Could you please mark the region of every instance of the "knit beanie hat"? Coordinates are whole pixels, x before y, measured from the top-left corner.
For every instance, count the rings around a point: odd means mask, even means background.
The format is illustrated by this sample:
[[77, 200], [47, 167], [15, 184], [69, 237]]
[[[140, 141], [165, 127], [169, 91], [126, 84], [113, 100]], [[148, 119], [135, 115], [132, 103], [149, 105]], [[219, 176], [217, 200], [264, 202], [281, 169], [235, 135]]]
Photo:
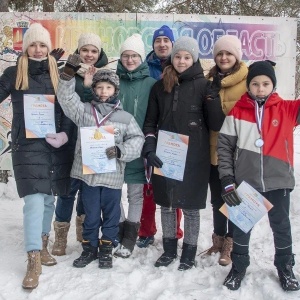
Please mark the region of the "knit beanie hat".
[[146, 60], [145, 59], [145, 47], [144, 43], [140, 34], [139, 34], [136, 33], [131, 36], [127, 38], [121, 46], [120, 51], [120, 57], [124, 51], [129, 50], [133, 51], [137, 53], [141, 56], [142, 61]]
[[274, 67], [277, 64], [273, 62], [268, 60], [264, 61], [259, 61], [255, 62], [249, 66], [249, 69], [246, 82], [247, 82], [247, 87], [249, 87], [249, 85], [252, 79], [257, 76], [262, 75], [264, 75], [270, 78], [273, 84], [273, 88], [275, 88], [277, 82]]
[[79, 38], [78, 41], [78, 53], [82, 47], [86, 45], [91, 45], [96, 47], [99, 51], [100, 54], [101, 50], [101, 44], [102, 46], [101, 40], [99, 36], [93, 33], [82, 33]]
[[182, 51], [186, 51], [190, 53], [192, 55], [194, 64], [199, 58], [199, 52], [200, 52], [198, 43], [196, 39], [186, 36], [182, 36], [177, 39], [174, 44], [171, 55], [171, 62], [172, 62], [174, 57], [177, 52]]
[[28, 47], [34, 42], [39, 42], [43, 43], [47, 46], [49, 53], [52, 49], [52, 46], [51, 41], [50, 34], [47, 29], [43, 27], [40, 23], [34, 23], [30, 25], [30, 26], [26, 31], [23, 37], [22, 51], [25, 53]]
[[92, 88], [94, 88], [97, 83], [100, 82], [107, 82], [111, 84], [115, 87], [115, 94], [113, 95], [114, 99], [119, 93], [119, 86], [120, 84], [118, 75], [113, 71], [109, 69], [100, 69], [94, 74], [92, 82]]
[[174, 38], [173, 31], [166, 25], [164, 25], [158, 29], [154, 31], [152, 43], [152, 48], [154, 44], [156, 38], [160, 36], [164, 36], [168, 37], [172, 44], [174, 43]]
[[219, 52], [223, 50], [229, 52], [233, 55], [234, 55], [237, 61], [240, 62], [242, 58], [243, 53], [242, 52], [242, 47], [241, 42], [236, 36], [232, 35], [224, 35], [221, 37], [215, 42], [213, 50], [213, 56], [214, 60]]

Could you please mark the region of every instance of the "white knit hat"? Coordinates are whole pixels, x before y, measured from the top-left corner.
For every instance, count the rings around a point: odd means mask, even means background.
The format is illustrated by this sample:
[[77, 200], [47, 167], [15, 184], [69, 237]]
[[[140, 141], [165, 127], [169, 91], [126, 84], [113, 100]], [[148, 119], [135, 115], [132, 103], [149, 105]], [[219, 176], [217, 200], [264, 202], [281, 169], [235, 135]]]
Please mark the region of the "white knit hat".
[[52, 49], [50, 34], [47, 29], [43, 27], [40, 23], [33, 23], [26, 31], [23, 38], [22, 49], [23, 52], [25, 53], [28, 47], [34, 42], [41, 42], [45, 44], [50, 52]]
[[129, 50], [133, 51], [137, 53], [141, 56], [142, 61], [146, 60], [145, 59], [145, 47], [144, 43], [140, 34], [139, 34], [136, 33], [131, 36], [127, 38], [121, 46], [120, 51], [120, 57], [124, 51]]
[[242, 47], [241, 42], [236, 36], [232, 35], [224, 35], [221, 37], [215, 42], [213, 50], [213, 56], [214, 60], [219, 52], [223, 50], [223, 51], [227, 51], [233, 55], [234, 55], [237, 61], [240, 62], [242, 58], [243, 53], [242, 52]]
[[99, 53], [101, 52], [102, 44], [101, 40], [99, 36], [93, 33], [82, 33], [79, 38], [78, 41], [78, 53], [82, 47], [86, 45], [91, 45], [96, 47], [99, 51]]

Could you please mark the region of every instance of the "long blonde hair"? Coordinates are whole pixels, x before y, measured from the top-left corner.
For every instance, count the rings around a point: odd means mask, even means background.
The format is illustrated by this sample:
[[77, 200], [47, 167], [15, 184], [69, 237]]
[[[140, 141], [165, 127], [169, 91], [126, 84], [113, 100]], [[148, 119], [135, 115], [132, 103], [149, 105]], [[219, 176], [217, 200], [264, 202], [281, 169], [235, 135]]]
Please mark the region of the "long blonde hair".
[[[28, 90], [29, 88], [28, 71], [28, 55], [26, 51], [20, 58], [19, 57], [17, 68], [17, 73], [15, 86], [16, 90]], [[56, 95], [58, 84], [59, 75], [58, 72], [57, 63], [54, 57], [53, 56], [48, 54], [49, 68], [49, 72], [52, 84]]]

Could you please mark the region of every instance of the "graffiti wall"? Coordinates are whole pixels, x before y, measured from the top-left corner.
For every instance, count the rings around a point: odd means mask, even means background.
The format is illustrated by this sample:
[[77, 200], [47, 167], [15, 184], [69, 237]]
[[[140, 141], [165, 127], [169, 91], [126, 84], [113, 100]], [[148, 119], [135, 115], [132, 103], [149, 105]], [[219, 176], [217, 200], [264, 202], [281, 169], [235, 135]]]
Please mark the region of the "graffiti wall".
[[[80, 13], [15, 13], [0, 13], [0, 75], [6, 67], [14, 64], [22, 48], [22, 37], [31, 23], [38, 22], [49, 30], [54, 48], [60, 47], [66, 51], [63, 60], [76, 50], [79, 35], [84, 32], [92, 32], [98, 34], [101, 38], [104, 50], [110, 61], [109, 67], [115, 69], [116, 61], [119, 57], [119, 49], [124, 40], [132, 34], [137, 32], [142, 35], [147, 54], [152, 50], [152, 37], [154, 30], [165, 24], [172, 28], [175, 38], [185, 35], [191, 36], [198, 40], [200, 51], [199, 55], [204, 70], [208, 71], [213, 64], [212, 55], [212, 48], [215, 41], [224, 34], [230, 34], [238, 36], [242, 43], [243, 51], [243, 60], [249, 64], [253, 61], [268, 59], [276, 62], [276, 73], [278, 80], [278, 91], [285, 99], [294, 99], [297, 20], [290, 18], [274, 18], [260, 17], [196, 15], [156, 14]], [[0, 170], [10, 168], [10, 154], [9, 134], [11, 118], [10, 100], [8, 99], [0, 104]]]

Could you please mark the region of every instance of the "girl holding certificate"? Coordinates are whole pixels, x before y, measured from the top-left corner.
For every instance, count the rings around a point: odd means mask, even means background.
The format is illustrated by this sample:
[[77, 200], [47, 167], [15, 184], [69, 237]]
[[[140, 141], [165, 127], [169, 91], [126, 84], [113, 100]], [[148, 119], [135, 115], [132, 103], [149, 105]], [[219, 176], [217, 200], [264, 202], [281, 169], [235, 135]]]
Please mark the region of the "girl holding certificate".
[[[42, 271], [40, 264], [50, 266], [56, 264], [55, 258], [51, 257], [47, 249], [48, 240], [54, 209], [55, 195], [64, 195], [68, 193], [70, 185], [70, 180], [69, 176], [72, 163], [72, 153], [66, 143], [73, 130], [73, 124], [64, 114], [55, 96], [58, 82], [58, 71], [56, 61], [49, 53], [51, 49], [50, 33], [41, 25], [35, 22], [27, 30], [23, 38], [23, 53], [19, 58], [16, 66], [8, 67], [0, 78], [0, 101], [4, 100], [11, 94], [13, 114], [12, 127], [12, 155], [13, 169], [19, 196], [24, 198], [24, 230], [25, 248], [28, 254], [28, 262], [27, 271], [22, 284], [23, 288], [30, 289], [37, 288], [39, 281], [39, 277]], [[42, 131], [36, 130], [35, 134], [27, 128], [32, 125], [36, 129], [43, 128], [47, 131], [47, 127], [43, 127], [42, 123], [51, 123], [50, 115], [54, 116], [54, 127], [57, 133], [47, 133], [45, 139]], [[31, 106], [37, 108], [34, 112], [32, 107], [30, 111], [25, 109], [25, 102], [29, 99], [37, 99]], [[36, 119], [34, 124], [32, 118], [25, 119], [30, 112], [33, 117], [38, 114], [43, 121], [40, 125]], [[43, 107], [50, 107], [49, 112], [42, 110]]]
[[161, 218], [163, 234], [163, 254], [155, 263], [155, 267], [167, 266], [177, 258], [177, 246], [178, 240], [176, 236], [176, 208], [181, 208], [184, 215], [184, 237], [179, 270], [186, 270], [192, 268], [195, 264], [195, 259], [200, 223], [200, 215], [199, 210], [205, 208], [206, 202], [210, 165], [209, 144], [209, 129], [220, 130], [224, 117], [219, 100], [207, 100], [207, 90], [210, 84], [204, 77], [203, 71], [199, 59], [199, 46], [196, 40], [186, 36], [176, 39], [167, 67], [163, 71], [163, 79], [155, 83], [151, 91], [143, 130], [146, 138], [143, 153], [148, 165], [158, 168], [162, 168], [163, 162], [156, 154], [157, 137], [160, 130], [187, 136], [189, 141], [186, 157], [186, 162], [182, 181], [169, 178], [156, 174], [152, 174], [152, 180], [155, 202], [161, 206]]
[[[209, 97], [214, 98], [220, 97], [221, 105], [225, 115], [228, 114], [242, 94], [246, 92], [246, 77], [248, 72], [248, 68], [245, 63], [241, 61], [242, 57], [242, 47], [241, 42], [236, 36], [230, 35], [224, 35], [215, 42], [213, 50], [213, 56], [216, 64], [209, 72], [208, 77], [213, 83], [213, 88], [210, 93]], [[210, 130], [210, 143], [211, 163], [209, 183], [211, 194], [211, 202], [213, 209], [213, 231], [212, 238], [213, 244], [208, 250], [205, 255], [209, 255], [220, 252], [219, 264], [225, 266], [231, 263], [230, 254], [232, 250], [233, 240], [232, 242], [233, 228], [232, 222], [227, 219], [219, 210], [224, 203], [221, 194], [222, 189], [218, 169], [218, 158], [216, 150], [217, 144], [218, 132]]]
[[[236, 104], [226, 117], [218, 137], [219, 172], [223, 191], [222, 196], [227, 205], [232, 206], [240, 205], [241, 201], [235, 191], [235, 186], [245, 181], [264, 196], [274, 206], [268, 212], [269, 223], [273, 233], [275, 250], [274, 262], [282, 289], [288, 291], [295, 291], [300, 289], [300, 285], [293, 272], [293, 267], [295, 263], [292, 247], [292, 236], [289, 216], [290, 202], [290, 193], [293, 189], [295, 184], [293, 158], [294, 154], [293, 143], [293, 129], [300, 124], [300, 100], [283, 100], [275, 91], [277, 81], [273, 63], [269, 61], [258, 61], [249, 66], [249, 71], [246, 82], [248, 90]], [[223, 284], [230, 290], [238, 290], [250, 264], [249, 245], [251, 230], [246, 233], [234, 225], [233, 236], [233, 249], [231, 255], [232, 267]]]

